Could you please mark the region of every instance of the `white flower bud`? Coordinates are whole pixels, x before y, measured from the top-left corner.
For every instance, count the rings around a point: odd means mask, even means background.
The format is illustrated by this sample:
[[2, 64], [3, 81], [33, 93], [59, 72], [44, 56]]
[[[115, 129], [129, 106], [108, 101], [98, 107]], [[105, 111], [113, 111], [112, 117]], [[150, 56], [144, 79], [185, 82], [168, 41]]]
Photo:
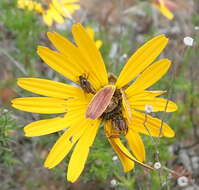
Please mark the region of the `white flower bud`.
[[111, 186], [114, 187], [118, 185], [118, 183], [116, 179], [112, 179], [110, 182]]
[[112, 160], [115, 161], [119, 158], [117, 156], [113, 156]]
[[195, 26], [194, 28], [195, 30], [199, 30], [199, 26]]
[[145, 108], [146, 113], [150, 113], [153, 112], [153, 106], [151, 105], [146, 105]]
[[8, 112], [8, 109], [3, 109], [3, 112], [6, 113]]
[[188, 36], [184, 38], [184, 44], [187, 46], [193, 46], [194, 39]]
[[128, 57], [127, 54], [123, 54], [122, 56], [124, 60], [125, 59]]
[[188, 178], [184, 176], [182, 176], [178, 178], [177, 181], [177, 182], [179, 186], [184, 187], [188, 185]]
[[156, 162], [154, 165], [154, 168], [158, 170], [159, 169], [161, 168], [161, 163], [160, 162]]

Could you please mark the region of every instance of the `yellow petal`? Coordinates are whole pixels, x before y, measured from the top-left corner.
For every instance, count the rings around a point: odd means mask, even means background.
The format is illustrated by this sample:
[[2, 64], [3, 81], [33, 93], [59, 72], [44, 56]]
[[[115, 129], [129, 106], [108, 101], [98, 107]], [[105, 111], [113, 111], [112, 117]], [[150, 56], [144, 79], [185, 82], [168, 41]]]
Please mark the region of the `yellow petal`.
[[100, 49], [102, 47], [103, 43], [101, 40], [96, 40], [95, 43], [97, 48]]
[[139, 161], [133, 156], [131, 154], [123, 144], [119, 138], [109, 138], [110, 134], [109, 136], [109, 130], [110, 132], [111, 128], [110, 122], [107, 122], [105, 125], [105, 132], [107, 136], [109, 141], [118, 155], [123, 165], [124, 171], [126, 172], [131, 170], [134, 166], [134, 164], [130, 164], [129, 162], [126, 162], [127, 160], [128, 159], [133, 162], [135, 162], [140, 165], [148, 169], [154, 169], [149, 166]]
[[160, 120], [149, 115], [133, 111], [132, 110], [132, 114], [133, 118], [132, 121], [128, 126], [135, 131], [139, 132], [137, 133], [142, 133], [150, 136], [159, 137], [157, 136], [163, 137], [161, 136], [170, 137], [174, 137], [175, 133], [168, 125]]
[[173, 13], [167, 8], [164, 6], [163, 8], [161, 5], [160, 9], [159, 9], [162, 14], [169, 19], [172, 20], [174, 17]]
[[[86, 27], [86, 31], [92, 40], [95, 40], [95, 33], [93, 29], [90, 27]], [[100, 40], [98, 40], [94, 42], [96, 43], [95, 44], [98, 49], [102, 46], [102, 41]]]
[[128, 150], [123, 144], [119, 138], [112, 138], [113, 144], [114, 142], [116, 147], [117, 145], [118, 150], [119, 148], [122, 153], [123, 154], [129, 159], [132, 161], [133, 161], [142, 166], [148, 169], [154, 169], [149, 166], [139, 161], [133, 156], [131, 154]]
[[55, 9], [53, 5], [51, 3], [50, 6], [49, 13], [54, 20], [58, 23], [60, 24], [64, 23], [64, 20], [62, 16], [60, 15], [59, 10]]
[[76, 118], [81, 116], [82, 120], [84, 119], [83, 117], [85, 114], [85, 107], [84, 105], [80, 105], [82, 106], [75, 110], [69, 111], [68, 112], [63, 118], [59, 117], [51, 119], [47, 119], [34, 122], [30, 123], [29, 125], [25, 126], [24, 131], [26, 136], [39, 136], [48, 134], [52, 133], [68, 128], [73, 124], [76, 119]]
[[52, 0], [52, 4], [54, 8], [55, 6], [55, 8], [59, 13], [60, 14], [66, 17], [67, 15], [64, 11], [62, 6], [61, 6], [60, 2], [57, 1], [59, 0]]
[[57, 98], [66, 99], [70, 97], [76, 97], [82, 96], [84, 95], [83, 91], [79, 88], [69, 85], [59, 82], [52, 81], [50, 80], [35, 78], [19, 78], [17, 82], [18, 85], [22, 88], [32, 92], [40, 95], [52, 97]]
[[167, 39], [164, 35], [160, 35], [158, 36], [157, 36], [152, 39], [139, 48], [130, 58], [127, 63], [124, 67], [120, 74], [116, 83], [116, 85], [119, 89], [120, 88], [124, 86], [132, 80], [139, 74], [149, 65], [158, 57], [161, 52], [165, 47], [168, 42], [168, 37]]
[[76, 10], [80, 9], [80, 5], [76, 4], [70, 4], [66, 3], [65, 5], [63, 2], [65, 12], [68, 12], [67, 17], [70, 17], [70, 14], [74, 13]]
[[[141, 91], [141, 92], [130, 94], [130, 96], [127, 94], [126, 94], [128, 101], [131, 106], [132, 110], [134, 108], [133, 105], [137, 104], [134, 102], [141, 102], [146, 103], [146, 102], [150, 103], [148, 102], [153, 102], [156, 97], [157, 96], [161, 95], [167, 92], [165, 91]], [[151, 105], [149, 104], [144, 104], [147, 105]]]
[[84, 116], [85, 118], [87, 108], [89, 103], [91, 99], [91, 97], [86, 97], [86, 95], [84, 99], [84, 97], [82, 97], [78, 99], [74, 98], [75, 99], [68, 99], [67, 102], [67, 109], [69, 112], [70, 113], [72, 111], [77, 111], [84, 110]]
[[62, 3], [65, 4], [72, 4], [77, 3], [81, 0], [62, 0]]
[[76, 82], [79, 80], [78, 76], [80, 76], [82, 74], [81, 71], [79, 71], [77, 67], [76, 67], [65, 57], [61, 54], [57, 52], [53, 51], [48, 48], [40, 46], [39, 45], [37, 53], [45, 62], [47, 64], [53, 69], [61, 74], [67, 78], [75, 82]]
[[41, 4], [40, 3], [36, 3], [35, 1], [35, 7], [34, 8], [37, 13], [42, 14], [43, 14], [44, 10]]
[[43, 19], [44, 23], [48, 25], [48, 26], [52, 26], [53, 22], [53, 20], [51, 16], [48, 11], [47, 12], [43, 14]]
[[126, 95], [125, 91], [121, 89], [122, 97], [122, 103], [124, 110], [125, 113], [124, 114], [129, 122], [131, 122], [132, 118], [131, 108], [128, 100]]
[[101, 87], [100, 85], [99, 88], [104, 86], [108, 84], [108, 77], [104, 63], [101, 55], [95, 44], [95, 43], [89, 36], [84, 28], [81, 24], [74, 24], [72, 30], [73, 35], [76, 43], [81, 53], [85, 58], [87, 66], [89, 67], [91, 72], [93, 72], [100, 83]]
[[68, 67], [73, 67], [81, 73], [79, 74], [86, 74], [89, 70], [89, 69], [85, 63], [83, 58], [78, 49], [78, 48], [65, 38], [59, 34], [55, 32], [49, 32], [47, 33], [48, 37], [53, 44], [56, 48], [58, 50], [62, 53], [62, 57], [66, 57], [64, 58], [68, 60], [68, 63], [66, 62], [65, 64], [69, 64]]
[[29, 1], [27, 5], [27, 9], [30, 11], [32, 11], [34, 7], [33, 2], [31, 1]]
[[67, 119], [59, 117], [55, 117], [57, 118], [41, 120], [33, 122], [24, 127], [24, 131], [26, 136], [38, 136], [50, 134], [61, 130], [68, 127]]
[[90, 27], [86, 27], [86, 31], [89, 36], [93, 41], [94, 39], [94, 30]]
[[18, 8], [22, 8], [22, 10], [25, 6], [25, 2], [22, 0], [18, 0], [17, 2], [17, 6]]
[[66, 103], [68, 103], [64, 100], [54, 98], [42, 97], [27, 97], [25, 98], [17, 98], [13, 100], [12, 101], [12, 106], [20, 110], [29, 112], [45, 114], [60, 113], [64, 113], [67, 111], [66, 107]]
[[[67, 58], [71, 52], [74, 56], [76, 52], [77, 54], [77, 47], [74, 45], [64, 37], [61, 35], [55, 32], [49, 32], [47, 33], [48, 37], [52, 43], [56, 48], [58, 50], [62, 53], [67, 55]], [[76, 56], [75, 57], [76, 59]]]
[[164, 16], [170, 20], [172, 20], [174, 17], [173, 13], [166, 7], [164, 1], [162, 0], [158, 0], [161, 2], [158, 4], [154, 4]]
[[148, 95], [155, 96], [153, 97], [159, 96], [166, 93], [168, 91], [160, 91], [156, 90], [158, 91], [142, 91], [148, 93]]
[[[72, 80], [76, 83], [78, 79], [79, 80], [77, 77], [81, 75], [85, 75], [87, 79], [88, 80], [89, 80], [95, 89], [97, 89], [101, 86], [98, 80], [95, 75], [95, 73], [92, 73], [92, 72], [87, 64], [85, 64], [86, 62], [85, 58], [82, 55], [78, 48], [65, 38], [57, 33], [53, 32], [55, 33], [48, 32], [47, 35], [50, 40], [56, 48], [58, 50], [62, 53], [62, 57], [63, 56], [69, 61], [65, 61], [65, 67], [69, 68], [71, 67], [75, 69], [73, 70], [78, 70], [78, 76], [76, 77], [76, 81]], [[66, 78], [68, 75], [67, 73]], [[75, 72], [76, 74], [76, 71]]]
[[126, 137], [126, 138], [131, 149], [131, 150], [135, 156], [140, 162], [144, 162], [145, 160], [145, 148], [142, 140], [139, 134], [136, 132], [130, 129], [129, 128], [128, 132], [125, 137]]
[[[109, 142], [114, 150], [118, 156], [122, 164], [124, 172], [127, 172], [133, 169], [134, 167], [134, 162], [127, 157], [121, 152], [120, 148], [118, 148], [118, 147], [115, 143], [114, 139], [112, 138], [108, 138], [108, 141], [109, 141]], [[106, 122], [104, 128], [105, 132], [107, 136], [108, 137], [110, 136], [111, 127], [111, 123], [110, 122]]]
[[138, 110], [145, 111], [146, 106], [152, 106], [152, 112], [166, 111], [167, 112], [173, 112], [177, 110], [177, 105], [173, 102], [163, 98], [154, 98], [152, 99], [147, 99], [149, 100], [145, 99], [130, 99], [130, 102], [129, 100], [132, 109], [136, 109]]
[[99, 120], [95, 121], [92, 121], [87, 129], [88, 129], [82, 136], [75, 147], [69, 162], [67, 176], [68, 181], [73, 182], [75, 182], [80, 175], [84, 168], [84, 166], [88, 156], [89, 150], [92, 145], [98, 130], [100, 122]]
[[73, 146], [78, 140], [81, 136], [86, 130], [89, 126], [89, 121], [84, 119], [83, 121], [82, 117], [77, 117], [76, 119], [70, 128], [64, 132], [64, 133], [58, 140], [54, 145], [51, 150], [44, 164], [44, 166], [48, 168], [52, 168], [59, 164], [70, 151]]
[[112, 146], [112, 147], [118, 156], [122, 164], [124, 172], [127, 172], [133, 169], [134, 167], [134, 162], [124, 155], [115, 143], [113, 138], [109, 138], [111, 139], [108, 139], [110, 143]]
[[152, 85], [160, 79], [168, 70], [171, 64], [171, 62], [167, 59], [163, 59], [159, 61], [158, 61], [150, 66], [138, 77], [134, 83], [127, 88], [126, 93], [130, 96], [136, 92], [136, 93], [144, 90]]
[[[159, 96], [167, 92], [168, 91], [143, 91], [139, 92], [136, 92], [127, 96], [128, 97], [128, 101], [133, 101], [134, 98], [135, 99], [145, 99], [149, 100], [147, 99], [152, 99], [157, 96]], [[131, 98], [132, 100], [130, 100]]]

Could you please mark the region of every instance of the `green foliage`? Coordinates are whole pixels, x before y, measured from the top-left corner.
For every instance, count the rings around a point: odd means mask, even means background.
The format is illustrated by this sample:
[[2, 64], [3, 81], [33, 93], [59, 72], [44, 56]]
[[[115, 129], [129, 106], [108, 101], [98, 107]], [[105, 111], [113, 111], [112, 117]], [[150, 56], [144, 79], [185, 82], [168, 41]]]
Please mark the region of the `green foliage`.
[[11, 113], [6, 109], [0, 109], [0, 163], [7, 167], [9, 167], [14, 164], [16, 163], [16, 161], [14, 157], [13, 158], [14, 155], [12, 151], [12, 147], [11, 147], [13, 143], [11, 142], [15, 139], [13, 139], [13, 134], [17, 128], [17, 126], [15, 120], [11, 117]]
[[111, 146], [108, 141], [106, 136], [104, 134], [102, 129], [100, 132], [100, 134], [98, 134], [95, 140], [94, 144], [91, 148], [86, 170], [83, 175], [83, 179], [86, 181], [94, 180], [98, 179], [97, 180], [101, 181], [101, 183], [106, 183], [107, 179], [110, 179], [116, 173], [117, 173], [122, 170], [121, 165], [121, 163], [117, 160], [114, 161], [113, 158], [115, 155], [115, 154], [112, 149]]
[[34, 12], [29, 12], [31, 11], [17, 9], [16, 0], [14, 1], [1, 1], [0, 8], [1, 13], [2, 17], [0, 17], [0, 22], [4, 23], [6, 32], [6, 33], [0, 37], [5, 39], [7, 36], [5, 35], [11, 35], [14, 40], [15, 45], [17, 49], [13, 52], [12, 52], [14, 57], [22, 64], [28, 73], [34, 76], [36, 74], [35, 71], [35, 66], [34, 62], [39, 59], [37, 55], [36, 57], [36, 47], [40, 44], [41, 36], [42, 33], [46, 32], [46, 28], [45, 26], [40, 24], [38, 17]]

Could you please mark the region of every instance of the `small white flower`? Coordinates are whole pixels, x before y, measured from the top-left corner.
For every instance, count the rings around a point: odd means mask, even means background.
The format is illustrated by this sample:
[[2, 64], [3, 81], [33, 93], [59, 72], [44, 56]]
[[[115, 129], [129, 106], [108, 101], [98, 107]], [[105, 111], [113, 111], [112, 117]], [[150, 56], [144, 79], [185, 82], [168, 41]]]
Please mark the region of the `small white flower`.
[[8, 112], [8, 109], [3, 109], [3, 112], [6, 113]]
[[114, 187], [118, 185], [118, 183], [116, 179], [112, 179], [110, 182], [111, 186]]
[[195, 26], [194, 28], [195, 30], [199, 30], [199, 26]]
[[123, 54], [122, 57], [124, 59], [126, 59], [128, 57], [127, 54]]
[[145, 108], [146, 113], [150, 113], [153, 112], [153, 106], [151, 105], [146, 105]]
[[123, 54], [120, 58], [119, 60], [122, 62], [122, 61], [126, 60], [127, 56], [128, 58], [127, 54]]
[[184, 44], [187, 46], [193, 46], [194, 39], [188, 36], [184, 38]]
[[160, 162], [156, 162], [154, 165], [154, 168], [158, 170], [159, 169], [161, 168], [161, 163]]
[[115, 161], [119, 158], [117, 156], [113, 156], [112, 160]]
[[182, 176], [178, 178], [177, 181], [177, 182], [179, 186], [184, 187], [188, 185], [188, 178], [184, 176]]

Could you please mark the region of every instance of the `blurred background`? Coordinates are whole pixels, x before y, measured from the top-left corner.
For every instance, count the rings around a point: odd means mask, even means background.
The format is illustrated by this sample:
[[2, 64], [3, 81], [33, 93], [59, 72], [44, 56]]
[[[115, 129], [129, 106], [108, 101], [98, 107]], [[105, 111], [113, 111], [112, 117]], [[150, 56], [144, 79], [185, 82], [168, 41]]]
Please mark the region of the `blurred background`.
[[[199, 0], [79, 0], [73, 0], [76, 6], [65, 6], [66, 14], [50, 0], [31, 1], [1, 0], [0, 5], [0, 190], [85, 190], [135, 190], [199, 190], [199, 131], [198, 127], [199, 119], [199, 20]], [[147, 164], [153, 166], [157, 162], [154, 156], [158, 153], [162, 167], [158, 170], [148, 171], [139, 166], [129, 173], [124, 173], [117, 157], [110, 146], [102, 129], [98, 134], [92, 147], [84, 171], [76, 183], [72, 184], [66, 181], [66, 170], [69, 156], [51, 171], [43, 167], [43, 163], [50, 149], [60, 133], [53, 134], [40, 137], [28, 138], [24, 136], [23, 127], [33, 121], [49, 117], [48, 115], [31, 114], [13, 109], [10, 105], [10, 101], [16, 97], [35, 96], [30, 93], [17, 87], [16, 83], [17, 77], [37, 77], [65, 82], [69, 82], [53, 71], [37, 56], [36, 49], [38, 45], [52, 47], [46, 36], [46, 31], [57, 31], [72, 41], [71, 30], [71, 24], [78, 22], [91, 29], [91, 35], [96, 40], [101, 40], [100, 49], [108, 70], [117, 75], [127, 60], [138, 47], [156, 35], [164, 33], [170, 40], [168, 46], [160, 56], [172, 60], [173, 64], [166, 76], [153, 86], [154, 90], [165, 90], [169, 92], [163, 96], [170, 99], [178, 104], [178, 110], [173, 113], [156, 113], [159, 117], [169, 124], [176, 131], [176, 136], [170, 139], [162, 138], [158, 141], [157, 150], [149, 137], [143, 136], [147, 157]]]

